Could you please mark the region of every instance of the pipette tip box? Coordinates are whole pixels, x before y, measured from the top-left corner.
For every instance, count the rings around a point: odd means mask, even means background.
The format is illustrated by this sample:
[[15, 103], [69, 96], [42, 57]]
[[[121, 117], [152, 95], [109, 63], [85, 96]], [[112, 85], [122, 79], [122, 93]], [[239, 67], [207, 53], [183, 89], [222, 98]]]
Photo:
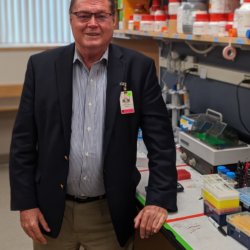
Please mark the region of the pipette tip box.
[[226, 226], [227, 224], [226, 216], [232, 214], [236, 213], [241, 212], [241, 206], [235, 207], [237, 208], [222, 209], [218, 209], [212, 205], [212, 204], [205, 200], [204, 201], [204, 214], [211, 217], [212, 218], [221, 226]]
[[240, 213], [229, 215], [227, 217], [227, 234], [235, 239], [246, 247], [247, 247], [248, 250], [250, 250], [250, 213], [246, 211]]

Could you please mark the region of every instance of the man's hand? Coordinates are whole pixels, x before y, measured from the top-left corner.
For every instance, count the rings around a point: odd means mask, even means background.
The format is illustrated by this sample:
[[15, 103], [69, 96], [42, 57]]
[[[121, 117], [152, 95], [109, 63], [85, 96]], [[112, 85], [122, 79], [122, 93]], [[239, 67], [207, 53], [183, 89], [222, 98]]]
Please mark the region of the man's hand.
[[147, 238], [149, 238], [149, 236], [159, 232], [160, 229], [166, 220], [168, 215], [168, 214], [167, 210], [161, 207], [156, 206], [152, 205], [147, 205], [141, 210], [134, 220], [135, 225], [135, 229], [140, 228], [140, 236], [142, 239]]
[[26, 233], [29, 236], [36, 242], [42, 244], [47, 244], [47, 241], [41, 232], [40, 227], [39, 229], [39, 224], [42, 226], [45, 231], [49, 232], [50, 230], [47, 223], [44, 218], [44, 217], [41, 212], [38, 208], [33, 208], [35, 209], [32, 209], [20, 211], [20, 219], [21, 225], [23, 229]]

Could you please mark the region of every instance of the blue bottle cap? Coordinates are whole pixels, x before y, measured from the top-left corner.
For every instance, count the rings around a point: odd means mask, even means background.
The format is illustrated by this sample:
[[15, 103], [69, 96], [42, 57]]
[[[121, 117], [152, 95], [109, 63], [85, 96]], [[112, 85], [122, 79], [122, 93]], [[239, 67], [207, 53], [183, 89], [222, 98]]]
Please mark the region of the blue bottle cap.
[[218, 173], [222, 171], [222, 170], [226, 168], [226, 167], [222, 165], [218, 165], [220, 166], [217, 166], [217, 171]]
[[246, 33], [246, 38], [250, 39], [250, 30], [247, 30]]
[[225, 168], [220, 171], [225, 174], [230, 171], [229, 169]]
[[227, 177], [231, 179], [235, 179], [236, 177], [235, 173], [230, 171], [226, 173]]

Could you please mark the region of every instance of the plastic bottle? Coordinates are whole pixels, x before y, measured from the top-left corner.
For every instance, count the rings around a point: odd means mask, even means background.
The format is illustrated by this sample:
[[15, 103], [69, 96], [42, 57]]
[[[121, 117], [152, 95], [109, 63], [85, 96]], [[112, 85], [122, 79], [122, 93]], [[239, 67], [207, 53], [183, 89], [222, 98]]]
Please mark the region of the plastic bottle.
[[158, 0], [153, 0], [152, 3], [152, 5], [150, 9], [150, 13], [151, 15], [155, 15], [155, 12], [160, 9], [160, 1]]
[[163, 13], [163, 14], [158, 13], [158, 12], [157, 10], [155, 14], [154, 18], [155, 16], [154, 27], [154, 32], [162, 32], [167, 31], [168, 22], [167, 21], [167, 15]]
[[178, 7], [177, 12], [177, 25], [176, 23], [177, 28], [175, 29], [177, 29], [177, 33], [181, 33], [182, 35], [183, 31], [183, 13], [184, 1], [181, 5], [181, 6]]
[[150, 32], [154, 31], [154, 16], [152, 15], [147, 14], [143, 14], [141, 17], [140, 28], [141, 31], [145, 31]]
[[226, 180], [229, 186], [233, 187], [233, 188], [237, 186], [237, 182], [234, 180], [236, 180], [236, 176], [235, 172], [228, 171], [226, 174]]
[[222, 170], [226, 169], [227, 168], [223, 165], [219, 165], [218, 167], [217, 165], [217, 172], [221, 177], [222, 175]]
[[227, 19], [227, 14], [223, 13], [212, 13], [210, 14], [209, 31], [209, 35], [214, 36], [218, 36], [222, 37], [227, 35], [226, 31]]
[[234, 29], [233, 28], [233, 23], [234, 17], [234, 13], [228, 13], [228, 17], [226, 27], [227, 36], [228, 34], [229, 36], [230, 30]]
[[238, 37], [246, 37], [246, 34], [247, 30], [250, 30], [250, 0], [244, 0], [244, 2], [241, 6], [241, 7], [235, 10], [234, 21], [234, 27], [237, 29]]
[[187, 2], [182, 4], [183, 8], [182, 18], [183, 20], [183, 33], [188, 34], [192, 34], [193, 32], [193, 22], [194, 24], [196, 14], [202, 13], [200, 14], [206, 14], [208, 9], [208, 7], [206, 3], [206, 1], [192, 0], [187, 0]]
[[134, 30], [134, 22], [133, 15], [130, 15], [128, 23], [128, 30]]
[[168, 8], [169, 18], [169, 22], [168, 29], [170, 33], [176, 33], [177, 29], [177, 13], [178, 9], [181, 5], [181, 1], [179, 0], [169, 0]]
[[140, 31], [140, 26], [141, 18], [142, 14], [146, 14], [147, 12], [144, 6], [144, 4], [136, 4], [133, 12], [134, 28], [134, 30]]
[[170, 17], [172, 16], [176, 16], [177, 14], [178, 7], [180, 7], [181, 3], [181, 1], [179, 0], [169, 0], [168, 9], [168, 15], [169, 13]]
[[235, 8], [237, 8], [239, 3], [239, 1], [237, 0], [209, 0], [209, 13], [229, 13], [234, 12]]
[[227, 172], [231, 171], [230, 170], [226, 168], [225, 168], [221, 170], [221, 177], [225, 180], [227, 180]]
[[207, 14], [196, 14], [195, 21], [193, 25], [193, 34], [196, 35], [206, 35], [208, 34], [209, 24], [209, 14], [205, 13]]

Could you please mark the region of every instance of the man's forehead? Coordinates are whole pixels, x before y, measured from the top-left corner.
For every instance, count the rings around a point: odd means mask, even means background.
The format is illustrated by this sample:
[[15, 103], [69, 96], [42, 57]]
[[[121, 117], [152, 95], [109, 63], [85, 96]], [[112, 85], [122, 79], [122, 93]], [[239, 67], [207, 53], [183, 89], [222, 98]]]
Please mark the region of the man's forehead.
[[109, 0], [76, 0], [74, 4], [74, 7], [78, 8], [79, 7], [89, 7], [87, 8], [96, 7], [110, 7], [110, 3]]

